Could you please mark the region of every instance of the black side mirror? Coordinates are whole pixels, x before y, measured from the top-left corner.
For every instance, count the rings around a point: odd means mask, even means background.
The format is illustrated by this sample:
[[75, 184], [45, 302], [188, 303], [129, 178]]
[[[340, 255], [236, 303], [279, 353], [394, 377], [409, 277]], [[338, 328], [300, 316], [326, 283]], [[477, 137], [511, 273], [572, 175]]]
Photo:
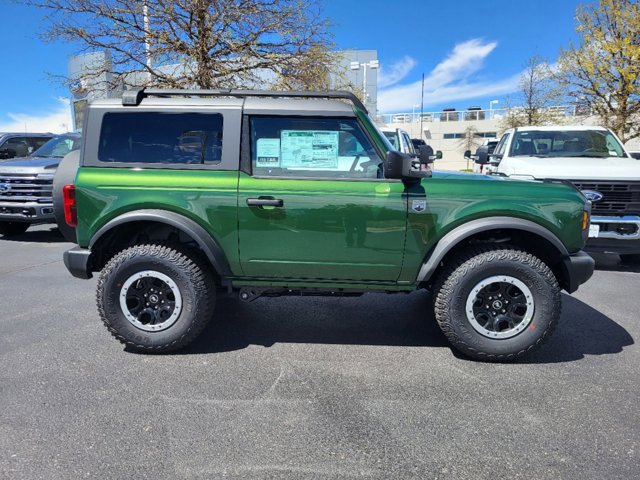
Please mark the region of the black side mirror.
[[490, 148], [486, 145], [484, 145], [479, 147], [476, 151], [475, 158], [475, 163], [483, 165], [489, 163], [488, 152], [488, 148]]
[[[422, 163], [421, 159], [417, 160], [412, 156], [395, 151], [389, 151], [385, 160], [385, 178], [390, 179], [404, 179], [402, 180], [417, 179], [431, 177], [432, 172], [427, 163]], [[420, 157], [422, 159], [422, 151]]]
[[427, 145], [422, 145], [419, 149], [418, 158], [421, 164], [428, 164], [433, 162], [434, 160], [433, 148], [431, 146]]
[[473, 159], [471, 157], [471, 152], [470, 150], [466, 150], [464, 153], [464, 158], [468, 160], [469, 160]]
[[438, 150], [436, 152], [435, 159], [439, 159], [438, 160], [443, 158], [443, 154], [442, 151]]
[[385, 178], [390, 179], [402, 179], [404, 161], [406, 156], [396, 151], [389, 151], [385, 159], [384, 166], [384, 170]]

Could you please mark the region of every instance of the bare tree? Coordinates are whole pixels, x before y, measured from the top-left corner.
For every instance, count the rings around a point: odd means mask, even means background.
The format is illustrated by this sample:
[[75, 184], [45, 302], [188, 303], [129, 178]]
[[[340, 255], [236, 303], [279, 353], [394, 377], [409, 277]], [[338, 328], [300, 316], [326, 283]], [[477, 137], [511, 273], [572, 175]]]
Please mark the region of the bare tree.
[[561, 83], [577, 99], [598, 116], [602, 124], [612, 129], [624, 142], [640, 136], [640, 6], [636, 0], [599, 0], [594, 3], [578, 7], [576, 15], [577, 31], [581, 38], [578, 46], [571, 45], [561, 53], [559, 62]]
[[505, 129], [523, 126], [531, 126], [561, 123], [561, 115], [551, 107], [561, 99], [561, 94], [556, 82], [552, 68], [544, 58], [536, 55], [528, 59], [518, 84], [518, 93], [515, 99], [518, 105], [515, 107], [511, 106], [511, 99], [506, 99], [507, 113], [502, 117], [501, 128]]
[[330, 52], [332, 45], [327, 21], [315, 1], [303, 2], [295, 0], [29, 0], [31, 4], [47, 10], [48, 27], [43, 37], [50, 41], [59, 40], [77, 43], [80, 52], [107, 51], [112, 62], [91, 69], [87, 74], [103, 78], [108, 74], [111, 82], [138, 85], [142, 82], [147, 85], [181, 88], [189, 87], [212, 88], [245, 87], [268, 87], [283, 79], [299, 88], [316, 87], [317, 76], [308, 67], [313, 66], [316, 71], [328, 68], [332, 60]]
[[[478, 146], [482, 143], [478, 134], [478, 129], [474, 125], [470, 125], [465, 128], [464, 134], [459, 143], [460, 148], [465, 152], [469, 150], [472, 154]], [[467, 170], [470, 166], [469, 163], [469, 159], [467, 159]]]

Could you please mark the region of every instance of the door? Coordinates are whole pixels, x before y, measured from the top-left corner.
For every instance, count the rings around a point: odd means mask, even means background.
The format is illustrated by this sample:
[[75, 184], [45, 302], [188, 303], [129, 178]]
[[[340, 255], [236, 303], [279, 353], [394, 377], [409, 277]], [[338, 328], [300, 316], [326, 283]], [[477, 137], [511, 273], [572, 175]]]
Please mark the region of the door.
[[246, 276], [257, 278], [275, 278], [374, 281], [392, 282], [397, 280], [402, 266], [407, 216], [407, 206], [402, 182], [383, 179], [381, 156], [374, 148], [362, 127], [355, 118], [275, 117], [256, 116], [249, 119], [250, 139], [245, 142], [243, 156], [250, 167], [239, 175], [239, 244], [241, 267]]

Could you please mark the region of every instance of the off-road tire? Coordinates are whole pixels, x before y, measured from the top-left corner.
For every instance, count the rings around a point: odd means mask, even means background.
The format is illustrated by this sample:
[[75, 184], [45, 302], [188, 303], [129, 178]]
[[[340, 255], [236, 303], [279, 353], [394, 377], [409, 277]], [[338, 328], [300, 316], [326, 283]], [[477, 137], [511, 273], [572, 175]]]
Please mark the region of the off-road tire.
[[0, 235], [7, 236], [11, 236], [18, 235], [22, 234], [26, 232], [30, 225], [29, 223], [23, 222], [0, 222]]
[[[558, 322], [561, 312], [561, 295], [558, 283], [551, 269], [538, 258], [515, 247], [500, 245], [469, 249], [456, 256], [440, 274], [434, 286], [433, 293], [435, 317], [442, 331], [454, 347], [465, 355], [478, 360], [500, 362], [512, 361], [529, 353], [540, 346], [551, 334]], [[513, 337], [500, 339], [490, 338], [479, 333], [472, 325], [467, 315], [466, 303], [474, 287], [485, 279], [501, 275], [509, 276], [520, 281], [529, 289], [533, 299], [533, 316], [529, 324]]]
[[[202, 263], [200, 256], [179, 246], [154, 244], [135, 245], [118, 253], [110, 260], [101, 272], [98, 280], [96, 297], [99, 314], [104, 324], [114, 337], [133, 350], [146, 353], [161, 353], [173, 351], [183, 348], [195, 339], [209, 322], [213, 314], [216, 290], [210, 269]], [[134, 275], [144, 271], [155, 271], [171, 279], [177, 287], [181, 296], [181, 310], [174, 324], [163, 330], [149, 332], [136, 327], [125, 315], [120, 303], [120, 298], [125, 282]]]

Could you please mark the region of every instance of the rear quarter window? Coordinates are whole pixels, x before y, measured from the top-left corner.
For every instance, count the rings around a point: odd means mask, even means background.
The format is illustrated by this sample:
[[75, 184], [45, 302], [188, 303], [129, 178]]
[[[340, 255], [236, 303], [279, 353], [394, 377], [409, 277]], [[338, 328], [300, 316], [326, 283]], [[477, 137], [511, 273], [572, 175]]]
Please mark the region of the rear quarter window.
[[214, 165], [220, 163], [222, 155], [223, 115], [218, 113], [174, 113], [152, 112], [114, 112], [103, 115], [98, 148], [98, 161], [108, 163], [175, 164], [180, 165]]

